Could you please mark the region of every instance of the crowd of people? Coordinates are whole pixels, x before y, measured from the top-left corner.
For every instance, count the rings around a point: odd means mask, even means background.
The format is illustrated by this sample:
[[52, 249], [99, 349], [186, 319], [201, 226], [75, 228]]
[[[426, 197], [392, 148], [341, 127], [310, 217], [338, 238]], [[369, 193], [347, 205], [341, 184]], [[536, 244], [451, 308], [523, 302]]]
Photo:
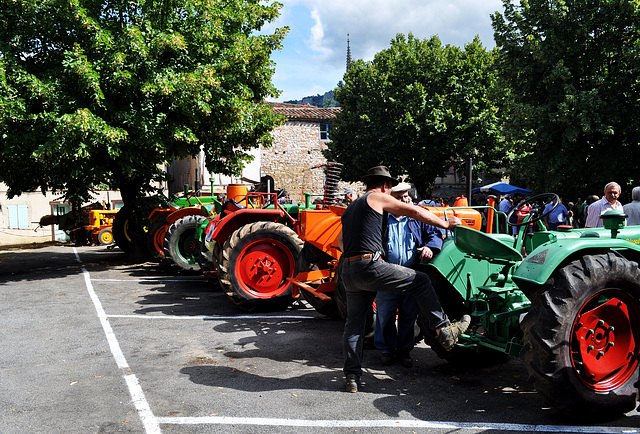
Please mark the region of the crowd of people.
[[[621, 187], [616, 182], [610, 182], [605, 186], [602, 196], [596, 195], [591, 195], [583, 199], [579, 197], [575, 200], [566, 202], [563, 197], [559, 196], [559, 203], [544, 219], [545, 227], [550, 230], [557, 230], [558, 226], [570, 226], [574, 228], [602, 227], [602, 221], [598, 216], [610, 209], [623, 211], [627, 215], [626, 225], [640, 225], [640, 186], [633, 188], [632, 193], [632, 202], [622, 205], [618, 200], [621, 193]], [[419, 205], [440, 207], [453, 206], [457, 198], [453, 196], [447, 199], [437, 197], [420, 199], [410, 196], [411, 184], [401, 183], [408, 188], [403, 192], [405, 203], [411, 203]], [[518, 193], [516, 194], [499, 196], [497, 210], [508, 214], [514, 208], [526, 200], [526, 195]], [[358, 196], [352, 189], [346, 189], [342, 204], [346, 206], [353, 202]], [[487, 205], [486, 197], [482, 196], [474, 202], [478, 205]], [[544, 211], [545, 213], [556, 204], [556, 199], [548, 203]], [[525, 213], [519, 213], [515, 218], [522, 219]]]
[[[547, 214], [544, 219], [544, 226], [550, 230], [557, 230], [559, 226], [567, 226], [575, 228], [595, 228], [604, 226], [600, 216], [610, 210], [624, 211], [626, 217], [626, 225], [640, 225], [640, 186], [632, 189], [632, 202], [622, 205], [618, 200], [621, 193], [621, 186], [613, 181], [605, 185], [602, 197], [593, 194], [584, 199], [578, 198], [574, 201], [565, 202], [560, 195], [547, 204], [543, 213]], [[502, 196], [498, 210], [508, 214], [511, 210], [526, 200], [526, 196], [519, 194]]]

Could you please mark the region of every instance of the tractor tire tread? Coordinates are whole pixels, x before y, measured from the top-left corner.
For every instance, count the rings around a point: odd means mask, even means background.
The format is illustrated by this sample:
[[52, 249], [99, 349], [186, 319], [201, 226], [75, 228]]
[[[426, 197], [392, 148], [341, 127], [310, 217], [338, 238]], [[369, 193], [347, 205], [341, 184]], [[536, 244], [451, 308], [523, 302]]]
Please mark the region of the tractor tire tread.
[[[636, 303], [640, 297], [640, 271], [637, 264], [613, 252], [609, 253], [585, 256], [556, 271], [554, 277], [546, 282], [544, 291], [537, 296], [521, 324], [524, 334], [524, 344], [520, 354], [527, 367], [530, 381], [543, 398], [566, 415], [584, 420], [585, 416], [597, 418], [605, 414], [612, 416], [636, 408], [636, 390], [627, 384], [603, 394], [597, 394], [582, 384], [573, 370], [567, 355], [570, 351], [568, 341], [575, 318], [584, 301], [599, 289], [624, 282], [630, 282]], [[633, 384], [638, 380], [638, 369], [629, 382]]]
[[[236, 284], [232, 283], [232, 277], [230, 271], [230, 263], [233, 259], [234, 251], [249, 236], [263, 232], [271, 237], [279, 237], [290, 241], [296, 251], [292, 252], [296, 261], [303, 246], [303, 242], [292, 229], [283, 224], [270, 221], [259, 221], [242, 226], [232, 233], [221, 248], [218, 264], [218, 279], [221, 287], [231, 302], [241, 309], [248, 312], [261, 311], [275, 311], [284, 309], [293, 301], [290, 287], [279, 296], [269, 299], [258, 299], [251, 297]], [[296, 266], [296, 270], [300, 267]]]

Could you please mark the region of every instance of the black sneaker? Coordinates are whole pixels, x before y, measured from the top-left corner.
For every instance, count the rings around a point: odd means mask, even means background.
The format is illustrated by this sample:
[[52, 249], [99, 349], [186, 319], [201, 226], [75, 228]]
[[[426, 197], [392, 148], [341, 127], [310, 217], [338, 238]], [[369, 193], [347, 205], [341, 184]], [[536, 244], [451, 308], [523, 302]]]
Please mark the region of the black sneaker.
[[456, 344], [459, 338], [464, 332], [468, 328], [471, 319], [469, 315], [464, 315], [459, 321], [451, 324], [445, 327], [442, 327], [438, 336], [438, 341], [443, 348], [447, 351], [451, 350]]
[[349, 374], [346, 376], [345, 383], [345, 388], [346, 392], [353, 393], [354, 393], [358, 392], [359, 382], [359, 377], [355, 374]]
[[413, 361], [411, 356], [410, 351], [403, 351], [398, 354], [398, 357], [402, 366], [406, 368], [411, 368], [413, 364]]

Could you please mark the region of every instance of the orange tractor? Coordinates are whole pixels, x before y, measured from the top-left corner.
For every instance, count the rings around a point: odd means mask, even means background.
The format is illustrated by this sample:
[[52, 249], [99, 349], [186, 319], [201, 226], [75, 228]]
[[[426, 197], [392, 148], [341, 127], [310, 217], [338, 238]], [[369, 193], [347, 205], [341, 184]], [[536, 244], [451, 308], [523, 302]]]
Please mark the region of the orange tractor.
[[[330, 316], [346, 318], [346, 304], [344, 290], [337, 278], [337, 269], [341, 253], [338, 246], [337, 239], [342, 227], [341, 222], [341, 217], [346, 208], [339, 206], [328, 206], [321, 210], [301, 210], [299, 237], [305, 242], [301, 254], [304, 271], [300, 273], [294, 278], [287, 279], [295, 286], [292, 294], [294, 298], [299, 297], [301, 293], [305, 300], [320, 313]], [[482, 215], [476, 210], [468, 208], [468, 203], [466, 197], [461, 197], [456, 200], [453, 207], [424, 207], [443, 219], [453, 216], [461, 218], [463, 226], [479, 230], [482, 225]]]

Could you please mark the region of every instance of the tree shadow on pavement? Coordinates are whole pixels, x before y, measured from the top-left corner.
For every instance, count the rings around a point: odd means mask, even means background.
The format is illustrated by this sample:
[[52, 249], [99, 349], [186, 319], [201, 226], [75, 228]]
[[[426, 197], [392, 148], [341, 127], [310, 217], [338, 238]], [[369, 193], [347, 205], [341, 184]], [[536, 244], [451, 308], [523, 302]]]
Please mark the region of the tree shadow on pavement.
[[[9, 281], [35, 280], [76, 275], [81, 273], [83, 267], [93, 272], [98, 272], [119, 269], [125, 269], [132, 275], [147, 275], [158, 272], [159, 266], [155, 263], [133, 263], [126, 254], [117, 248], [110, 249], [105, 246], [86, 246], [76, 247], [70, 244], [46, 244], [27, 248], [0, 250], [0, 284]], [[78, 262], [75, 252], [77, 252], [82, 262]], [[166, 270], [163, 274], [170, 275]]]

